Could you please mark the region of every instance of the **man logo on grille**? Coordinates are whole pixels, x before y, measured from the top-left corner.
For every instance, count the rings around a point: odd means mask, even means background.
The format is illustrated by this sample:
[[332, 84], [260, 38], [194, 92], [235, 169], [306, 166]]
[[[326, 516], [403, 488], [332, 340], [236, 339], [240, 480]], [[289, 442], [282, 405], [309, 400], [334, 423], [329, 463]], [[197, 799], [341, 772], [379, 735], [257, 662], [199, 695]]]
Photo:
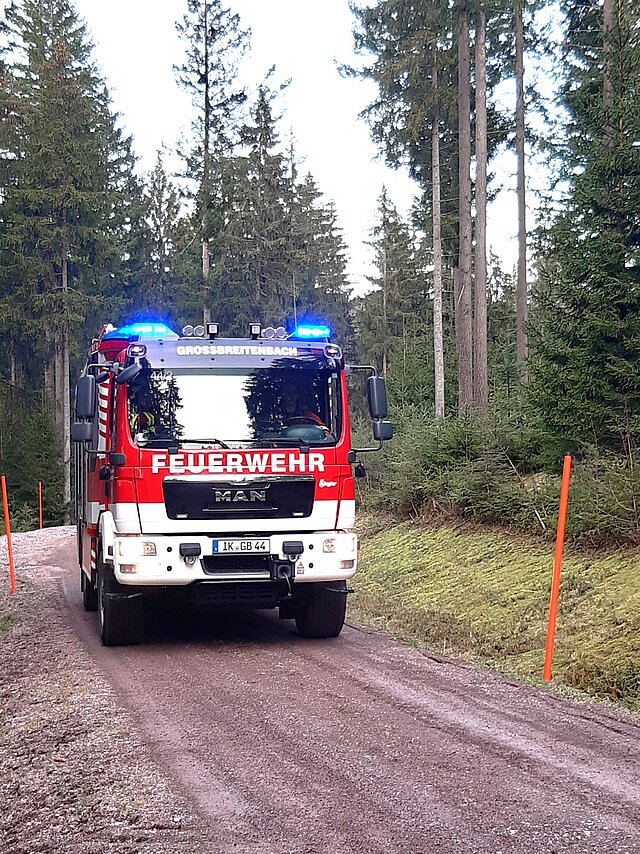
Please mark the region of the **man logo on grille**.
[[214, 501], [217, 503], [247, 503], [266, 502], [266, 489], [234, 490], [224, 490], [214, 489]]

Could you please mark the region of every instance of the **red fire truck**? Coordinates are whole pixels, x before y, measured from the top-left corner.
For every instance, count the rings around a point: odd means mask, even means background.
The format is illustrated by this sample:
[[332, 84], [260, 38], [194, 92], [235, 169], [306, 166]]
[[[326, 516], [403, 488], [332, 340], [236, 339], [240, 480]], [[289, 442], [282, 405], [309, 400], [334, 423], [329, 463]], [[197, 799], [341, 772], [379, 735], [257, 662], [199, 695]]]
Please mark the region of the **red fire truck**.
[[[393, 435], [387, 412], [385, 381], [369, 366], [346, 366], [340, 347], [330, 341], [330, 330], [324, 325], [299, 326], [295, 331], [251, 324], [247, 339], [220, 338], [217, 324], [184, 328], [180, 336], [161, 323], [141, 322], [117, 328], [108, 325], [93, 343], [75, 392], [76, 508], [82, 601], [87, 611], [98, 611], [102, 642], [106, 645], [136, 643], [142, 639], [145, 608], [160, 595], [199, 606], [277, 608], [282, 618], [295, 619], [300, 634], [309, 637], [338, 636], [345, 618], [347, 581], [356, 572], [357, 540], [352, 530], [355, 516], [354, 469], [357, 451], [377, 450]], [[368, 371], [367, 395], [376, 443], [374, 448], [352, 449], [345, 374], [352, 370]]]

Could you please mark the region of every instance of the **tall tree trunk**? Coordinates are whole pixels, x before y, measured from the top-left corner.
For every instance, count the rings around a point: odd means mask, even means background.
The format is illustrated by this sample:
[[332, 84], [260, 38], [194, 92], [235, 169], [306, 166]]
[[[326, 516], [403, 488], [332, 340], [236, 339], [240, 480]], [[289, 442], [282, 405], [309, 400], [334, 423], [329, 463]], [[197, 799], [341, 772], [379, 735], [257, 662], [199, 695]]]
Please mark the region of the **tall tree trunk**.
[[[443, 340], [442, 296], [442, 249], [441, 226], [440, 171], [439, 129], [439, 114], [437, 109], [432, 120], [432, 205], [433, 227], [433, 256], [434, 270], [433, 274], [434, 292], [434, 364], [435, 386], [435, 415], [437, 420], [443, 420], [445, 413], [445, 390]], [[434, 102], [437, 103], [437, 68], [434, 61], [433, 72]]]
[[53, 366], [54, 392], [54, 418], [57, 435], [62, 437], [63, 433], [63, 420], [62, 412], [63, 408], [62, 403], [64, 382], [63, 377], [63, 348], [61, 328], [60, 326], [56, 332], [54, 347], [54, 362]]
[[11, 339], [9, 343], [10, 376], [10, 381], [11, 385], [15, 388], [18, 383], [18, 377], [17, 360], [15, 355], [14, 348], [13, 340]]
[[603, 0], [603, 47], [604, 53], [603, 86], [604, 128], [606, 138], [610, 137], [611, 108], [613, 104], [612, 89], [611, 50], [612, 49], [611, 40], [613, 28], [614, 7], [614, 0]]
[[62, 285], [63, 307], [63, 318], [61, 334], [61, 360], [62, 376], [61, 399], [62, 448], [63, 460], [63, 472], [64, 476], [63, 487], [64, 520], [66, 525], [70, 523], [71, 503], [71, 450], [70, 427], [70, 396], [69, 377], [70, 373], [69, 356], [69, 324], [67, 308], [68, 278], [68, 266], [67, 253], [65, 248], [65, 256], [62, 262]]
[[388, 275], [387, 258], [386, 235], [384, 236], [383, 253], [382, 298], [383, 318], [382, 365], [382, 371], [383, 377], [387, 378], [387, 363], [388, 359], [387, 352], [387, 344], [389, 335], [388, 322], [387, 294], [388, 288]]
[[476, 223], [475, 234], [474, 347], [473, 351], [474, 361], [474, 401], [479, 410], [486, 411], [488, 407], [487, 326], [487, 294], [486, 227], [487, 193], [487, 120], [486, 97], [486, 17], [483, 8], [478, 8], [476, 12], [475, 42], [476, 110]]
[[471, 158], [470, 97], [470, 55], [468, 14], [466, 8], [460, 10], [458, 36], [458, 114], [459, 136], [459, 239], [458, 290], [456, 297], [456, 338], [458, 361], [458, 393], [459, 409], [462, 413], [473, 401], [472, 330], [472, 301], [471, 268], [472, 238], [470, 166]]
[[[203, 322], [204, 326], [211, 322], [210, 293], [209, 285], [210, 263], [209, 246], [208, 241], [203, 237], [202, 248], [202, 277], [203, 281], [202, 294], [202, 300]], [[205, 223], [206, 217], [203, 217], [203, 233], [205, 229]]]
[[47, 410], [52, 413], [55, 407], [55, 388], [54, 365], [48, 360], [44, 367], [43, 387], [44, 391], [44, 403]]
[[515, 137], [517, 160], [518, 245], [517, 285], [516, 290], [516, 358], [521, 380], [526, 383], [528, 377], [527, 369], [528, 347], [526, 324], [528, 316], [527, 291], [527, 246], [526, 223], [525, 149], [525, 102], [524, 79], [524, 45], [523, 0], [515, 0], [515, 67], [516, 89], [516, 133]]
[[[603, 109], [602, 124], [602, 134], [606, 150], [611, 153], [614, 145], [614, 132], [612, 108], [613, 104], [612, 59], [612, 38], [614, 11], [614, 0], [603, 0], [602, 19], [603, 59], [603, 79], [602, 102]], [[618, 208], [621, 195], [615, 181], [610, 154], [608, 167], [603, 188], [603, 196], [604, 206], [608, 214], [607, 219], [610, 226], [615, 229], [615, 218], [614, 211]]]
[[208, 214], [210, 199], [210, 81], [209, 54], [209, 37], [207, 7], [205, 2], [204, 7], [204, 43], [203, 48], [205, 93], [204, 94], [204, 123], [203, 156], [202, 203], [202, 300], [203, 322], [205, 327], [211, 320], [209, 275], [210, 277], [210, 256], [208, 234], [209, 227]]

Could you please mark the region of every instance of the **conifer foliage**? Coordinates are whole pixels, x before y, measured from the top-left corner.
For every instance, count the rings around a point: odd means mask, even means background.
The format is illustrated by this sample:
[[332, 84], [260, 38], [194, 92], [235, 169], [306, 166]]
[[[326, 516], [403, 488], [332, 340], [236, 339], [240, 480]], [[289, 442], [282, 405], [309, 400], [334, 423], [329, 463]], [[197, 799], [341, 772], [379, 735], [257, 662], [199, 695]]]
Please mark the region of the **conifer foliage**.
[[[309, 175], [300, 178], [293, 150], [283, 150], [272, 108], [275, 96], [266, 80], [250, 97], [235, 83], [238, 63], [250, 39], [237, 17], [217, 0], [185, 0], [185, 13], [176, 26], [186, 45], [186, 61], [176, 69], [178, 81], [192, 94], [195, 111], [192, 137], [183, 144], [184, 171], [176, 180], [168, 175], [161, 155], [149, 176], [139, 177], [130, 139], [120, 130], [110, 105], [109, 93], [92, 58], [92, 44], [71, 0], [10, 0], [0, 25], [0, 470], [6, 470], [20, 495], [31, 496], [38, 478], [34, 466], [24, 464], [36, 430], [48, 438], [49, 458], [58, 474], [45, 489], [52, 522], [70, 518], [70, 438], [72, 378], [85, 357], [87, 344], [105, 322], [125, 322], [139, 316], [163, 317], [178, 326], [214, 316], [226, 334], [246, 334], [246, 322], [259, 320], [278, 325], [323, 316], [348, 344], [351, 335], [345, 248], [334, 209]], [[44, 461], [32, 454], [45, 475]]]
[[215, 265], [220, 249], [215, 239], [217, 230], [223, 217], [221, 190], [223, 158], [233, 148], [235, 128], [234, 121], [238, 108], [246, 98], [244, 91], [236, 86], [237, 62], [246, 49], [249, 33], [241, 28], [239, 17], [221, 4], [221, 0], [188, 0], [186, 14], [176, 27], [187, 48], [187, 58], [183, 65], [175, 68], [179, 83], [191, 93], [196, 114], [193, 126], [194, 142], [187, 154], [188, 177], [197, 182], [196, 206], [200, 221], [200, 240], [202, 255], [200, 286], [203, 322], [210, 322], [210, 276], [212, 256]]
[[640, 103], [636, 95], [640, 88], [640, 13], [635, 2], [623, 0], [608, 5], [612, 14], [607, 27], [601, 2], [564, 2], [566, 33], [563, 48], [565, 75], [561, 98], [569, 116], [563, 157], [564, 177], [569, 187], [563, 212], [555, 219], [548, 236], [548, 250], [537, 294], [536, 322], [531, 331], [534, 341], [534, 357], [531, 364], [533, 401], [542, 413], [546, 427], [557, 439], [580, 444], [596, 442], [626, 450], [640, 435]]
[[114, 175], [121, 166], [120, 137], [114, 124], [104, 86], [91, 59], [91, 47], [84, 27], [69, 0], [14, 0], [7, 8], [2, 28], [6, 89], [5, 98], [12, 115], [3, 153], [2, 219], [4, 232], [0, 273], [1, 321], [12, 384], [33, 389], [44, 388], [46, 405], [53, 414], [60, 438], [63, 472], [63, 507], [70, 505], [70, 366], [73, 346], [94, 298], [99, 294], [101, 277], [114, 259], [115, 246], [110, 242], [119, 219], [111, 216], [118, 205], [119, 185]]
[[[214, 319], [226, 334], [245, 334], [248, 322], [292, 326], [304, 320], [326, 319], [349, 354], [377, 365], [386, 376], [399, 427], [394, 471], [412, 477], [411, 506], [428, 496], [427, 486], [417, 488], [415, 466], [427, 457], [447, 500], [466, 510], [487, 493], [486, 484], [516, 475], [516, 492], [526, 488], [519, 472], [555, 466], [561, 447], [615, 451], [635, 497], [640, 417], [640, 13], [636, 0], [560, 0], [562, 44], [556, 90], [559, 123], [552, 135], [556, 209], [539, 230], [534, 266], [526, 250], [525, 210], [526, 120], [531, 93], [526, 86], [533, 9], [554, 9], [553, 0], [381, 0], [353, 5], [355, 44], [363, 63], [345, 72], [376, 84], [377, 92], [363, 113], [380, 152], [391, 167], [407, 166], [421, 188], [410, 217], [402, 216], [383, 187], [370, 239], [375, 267], [368, 292], [352, 298], [338, 211], [311, 174], [302, 173], [294, 142], [283, 139], [275, 69], [255, 85], [237, 73], [251, 40], [238, 15], [218, 0], [181, 0], [176, 26], [185, 46], [185, 61], [175, 68], [177, 81], [192, 95], [195, 116], [191, 133], [180, 145], [181, 174], [169, 175], [164, 153], [148, 175], [139, 175], [131, 141], [119, 127], [85, 27], [70, 0], [8, 0], [0, 24], [0, 463], [28, 521], [37, 480], [45, 480], [46, 518], [53, 523], [69, 518], [71, 380], [101, 324], [154, 315], [176, 325]], [[518, 151], [519, 262], [517, 275], [502, 270], [486, 245], [486, 208], [497, 185], [490, 158], [512, 140]], [[452, 488], [445, 455], [432, 450], [449, 436], [465, 466]], [[514, 111], [502, 117], [493, 102], [498, 84], [512, 86]], [[526, 268], [538, 278], [528, 300]], [[640, 531], [634, 496], [633, 525]], [[482, 449], [490, 435], [491, 455]]]
[[266, 82], [260, 86], [246, 122], [241, 129], [239, 152], [225, 164], [224, 193], [226, 220], [219, 234], [221, 257], [214, 284], [214, 315], [225, 329], [243, 334], [249, 322], [258, 318], [267, 323], [287, 323], [292, 326], [305, 318], [324, 317], [343, 338], [348, 337], [346, 251], [331, 204], [325, 204], [311, 175], [299, 180], [294, 152], [282, 152], [273, 106], [276, 97]]

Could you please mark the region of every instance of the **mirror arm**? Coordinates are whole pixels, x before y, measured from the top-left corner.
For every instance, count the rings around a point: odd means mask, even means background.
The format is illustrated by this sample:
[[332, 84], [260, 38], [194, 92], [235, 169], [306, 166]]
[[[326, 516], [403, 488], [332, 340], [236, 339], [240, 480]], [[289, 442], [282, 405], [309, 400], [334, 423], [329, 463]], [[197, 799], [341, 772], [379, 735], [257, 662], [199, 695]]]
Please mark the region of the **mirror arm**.
[[382, 440], [379, 440], [378, 445], [374, 447], [358, 448], [352, 448], [349, 453], [353, 455], [353, 458], [348, 461], [351, 463], [356, 463], [356, 455], [360, 453], [378, 452], [378, 451], [382, 450], [384, 444]]
[[119, 363], [113, 362], [106, 362], [101, 363], [91, 363], [86, 366], [83, 375], [93, 370], [110, 372], [114, 370]]
[[378, 376], [378, 372], [376, 367], [368, 365], [345, 365], [345, 373], [349, 374], [348, 373], [352, 371], [365, 371], [369, 372], [373, 376]]

